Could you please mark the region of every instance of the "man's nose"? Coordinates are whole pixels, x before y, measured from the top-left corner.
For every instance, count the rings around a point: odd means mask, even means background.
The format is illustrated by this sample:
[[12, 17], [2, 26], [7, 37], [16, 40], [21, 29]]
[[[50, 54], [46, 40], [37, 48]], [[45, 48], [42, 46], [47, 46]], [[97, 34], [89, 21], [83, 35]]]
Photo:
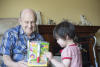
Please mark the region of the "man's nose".
[[33, 26], [32, 25], [29, 21], [28, 26], [29, 28]]

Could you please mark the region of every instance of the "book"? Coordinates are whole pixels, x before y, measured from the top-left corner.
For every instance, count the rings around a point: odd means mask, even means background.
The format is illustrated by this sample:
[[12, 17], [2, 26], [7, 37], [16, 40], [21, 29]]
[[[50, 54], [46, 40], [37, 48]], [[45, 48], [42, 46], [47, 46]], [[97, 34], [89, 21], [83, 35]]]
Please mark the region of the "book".
[[28, 46], [27, 44], [28, 48], [27, 50], [28, 54], [27, 52], [28, 60], [28, 66], [47, 66], [48, 62], [46, 56], [45, 55], [45, 51], [46, 53], [49, 49], [49, 43], [45, 41], [33, 41], [29, 42], [28, 40]]

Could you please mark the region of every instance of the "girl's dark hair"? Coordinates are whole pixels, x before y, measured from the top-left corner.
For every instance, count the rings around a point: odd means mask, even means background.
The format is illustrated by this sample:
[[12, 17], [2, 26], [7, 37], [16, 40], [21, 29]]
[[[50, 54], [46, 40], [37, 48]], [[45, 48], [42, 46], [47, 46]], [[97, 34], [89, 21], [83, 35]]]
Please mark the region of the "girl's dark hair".
[[68, 35], [68, 37], [74, 40], [75, 36], [75, 29], [74, 25], [67, 21], [63, 21], [60, 23], [54, 28], [53, 33], [54, 38], [60, 37], [61, 38], [65, 40], [67, 35]]

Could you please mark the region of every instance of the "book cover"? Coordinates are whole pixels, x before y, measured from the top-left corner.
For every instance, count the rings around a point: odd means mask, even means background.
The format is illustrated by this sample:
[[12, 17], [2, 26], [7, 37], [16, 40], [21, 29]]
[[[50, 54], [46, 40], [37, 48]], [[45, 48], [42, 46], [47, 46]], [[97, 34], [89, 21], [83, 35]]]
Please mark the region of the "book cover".
[[33, 41], [29, 42], [28, 40], [28, 49], [27, 50], [28, 54], [27, 52], [28, 60], [28, 66], [47, 66], [48, 62], [47, 64], [47, 59], [45, 55], [45, 51], [46, 53], [49, 49], [49, 43], [45, 41]]

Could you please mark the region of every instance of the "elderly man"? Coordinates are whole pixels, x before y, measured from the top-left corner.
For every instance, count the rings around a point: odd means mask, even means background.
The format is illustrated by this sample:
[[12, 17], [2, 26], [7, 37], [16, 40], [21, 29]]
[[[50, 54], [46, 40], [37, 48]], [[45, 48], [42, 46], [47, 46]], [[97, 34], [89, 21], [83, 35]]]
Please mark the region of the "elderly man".
[[3, 46], [3, 50], [2, 53], [3, 51], [3, 56], [4, 64], [2, 64], [2, 67], [27, 67], [27, 62], [26, 64], [27, 60], [27, 42], [28, 40], [32, 41], [33, 40], [37, 41], [38, 40], [42, 40], [42, 41], [44, 40], [42, 36], [38, 33], [36, 31], [36, 18], [37, 20], [36, 15], [36, 13], [31, 9], [24, 9], [22, 12], [21, 10], [21, 14], [19, 20], [20, 25], [10, 29], [6, 32], [5, 33], [3, 38], [2, 43], [1, 45]]

